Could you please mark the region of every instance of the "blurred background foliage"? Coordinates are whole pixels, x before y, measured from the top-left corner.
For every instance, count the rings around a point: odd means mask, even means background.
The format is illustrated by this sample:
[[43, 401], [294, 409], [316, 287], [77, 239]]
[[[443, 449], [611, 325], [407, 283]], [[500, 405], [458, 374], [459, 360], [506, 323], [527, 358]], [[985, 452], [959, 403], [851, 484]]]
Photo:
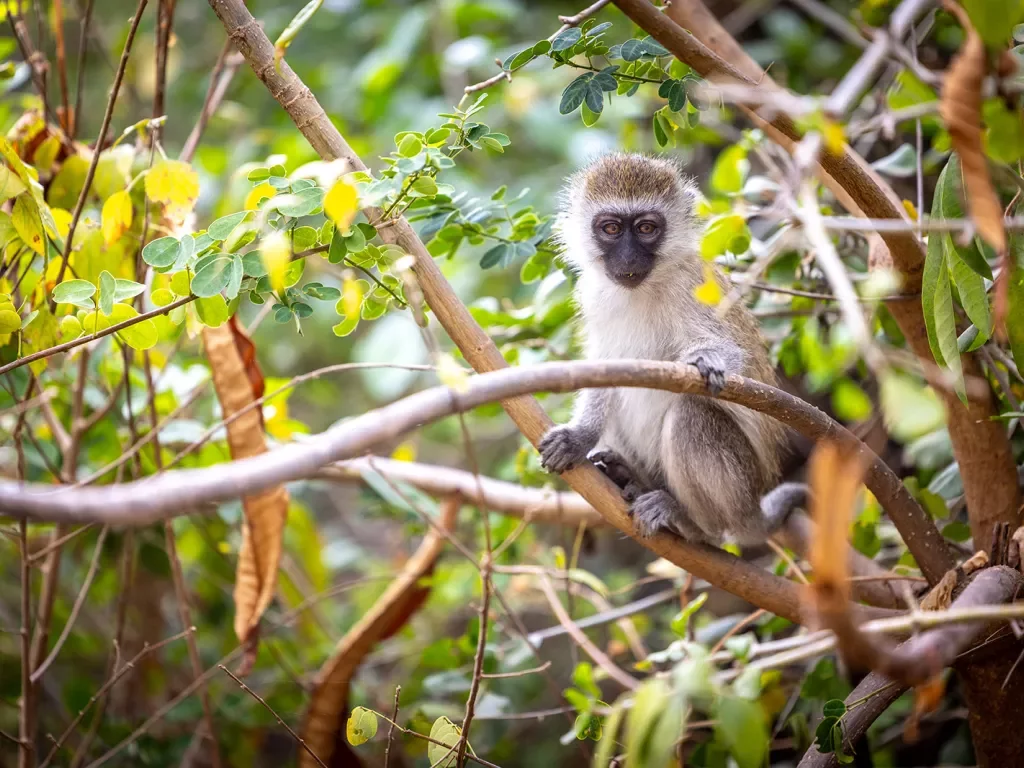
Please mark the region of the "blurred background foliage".
[[[286, 54], [352, 147], [378, 172], [399, 131], [426, 131], [463, 98], [463, 88], [493, 75], [500, 61], [555, 32], [559, 15], [579, 12], [576, 3], [515, 0], [327, 0]], [[424, 530], [419, 517], [383, 483], [368, 488], [311, 482], [293, 486], [279, 596], [268, 615], [260, 658], [248, 682], [279, 714], [296, 723], [312, 676], [341, 636], [381, 593]], [[725, 150], [745, 140], [731, 109], [712, 108], [661, 150], [652, 129], [652, 114], [665, 104], [653, 88], [610, 100], [594, 127], [558, 111], [563, 91], [577, 73], [543, 58], [488, 89], [482, 120], [512, 139], [503, 152], [467, 152], [444, 180], [469, 199], [488, 200], [501, 187], [547, 218], [566, 175], [597, 153], [617, 149], [670, 152], [700, 180], [708, 179]], [[908, 483], [954, 540], [968, 535], [942, 410], [931, 393], [909, 377], [881, 401], [829, 303], [762, 293], [756, 306], [788, 387], [854, 425], [908, 477]], [[40, 732], [59, 734], [110, 674], [110, 629], [119, 605], [128, 612], [123, 658], [180, 630], [161, 531], [157, 527], [109, 535], [85, 609], [43, 686]], [[351, 702], [389, 713], [396, 685], [402, 685], [402, 721], [424, 734], [438, 715], [461, 718], [476, 646], [479, 582], [473, 565], [449, 553], [435, 573], [429, 603], [407, 628], [379, 647], [358, 675]], [[244, 64], [205, 134], [193, 164], [200, 181], [197, 228], [244, 207], [250, 170], [280, 162], [291, 172], [317, 158], [280, 107]], [[445, 274], [514, 363], [575, 357], [569, 317], [571, 277], [557, 267], [536, 283], [522, 280], [523, 259], [482, 270], [487, 241], [439, 259]], [[537, 675], [490, 682], [480, 700], [471, 741], [477, 753], [502, 766], [585, 765], [595, 743], [574, 738], [574, 712], [506, 720], [507, 714], [563, 708], [579, 652], [562, 637], [543, 643], [542, 657], [556, 660], [552, 679]], [[827, 95], [860, 51], [791, 2], [722, 0], [707, 4], [776, 80], [800, 93]], [[327, 305], [317, 305], [298, 335], [294, 323], [263, 322], [253, 336], [269, 393], [293, 376], [333, 363], [353, 361], [427, 363], [431, 360], [409, 312], [393, 311], [340, 339], [330, 330], [337, 320]], [[241, 506], [225, 503], [217, 516], [181, 518], [174, 522], [205, 668], [235, 648], [231, 599]], [[532, 526], [503, 554], [503, 562], [563, 566], [570, 556], [606, 584], [614, 604], [646, 596], [680, 581], [680, 573], [651, 565], [651, 553], [617, 535]], [[264, 411], [272, 440], [292, 441], [436, 382], [433, 373], [379, 369], [322, 376], [274, 399]], [[179, 1], [170, 53], [164, 147], [175, 157], [195, 122], [225, 33], [206, 3]], [[215, 677], [211, 687], [220, 751], [231, 766], [272, 766], [295, 759], [295, 743], [266, 710], [227, 678]], [[183, 641], [147, 658], [138, 673], [115, 688], [89, 754], [94, 757], [117, 743], [192, 680]], [[768, 715], [787, 714], [790, 726], [772, 762], [792, 765], [807, 745], [824, 701], [843, 697], [850, 688], [827, 660], [784, 673], [789, 692], [762, 699]], [[134, 1], [100, 0], [95, 12], [79, 138], [95, 137]], [[476, 410], [468, 419], [481, 469], [488, 475], [535, 485], [554, 484], [497, 405]], [[19, 681], [17, 540], [5, 537], [0, 551], [0, 729], [15, 733]], [[172, 766], [188, 757], [201, 707], [195, 697], [185, 700], [112, 761], [114, 765]], [[113, 134], [150, 115], [155, 79], [155, 14], [146, 13], [113, 119]], [[161, 370], [158, 411], [169, 414], [207, 374], [200, 346], [187, 337], [173, 356], [169, 345], [154, 354]], [[916, 201], [911, 124], [893, 136], [872, 133], [853, 142], [870, 160], [879, 162], [903, 198]], [[458, 422], [449, 418], [383, 450], [403, 459], [467, 467]], [[897, 536], [870, 498], [854, 525], [854, 546], [884, 562], [912, 567]], [[90, 530], [68, 544], [54, 612], [54, 627], [64, 626], [89, 564], [97, 533]], [[118, 456], [127, 442], [126, 410], [122, 406], [90, 432], [82, 462], [95, 470]], [[537, 664], [502, 614], [492, 627], [485, 671], [507, 671]], [[495, 582], [530, 631], [555, 623], [526, 576], [497, 576]], [[891, 71], [863, 107], [863, 117], [884, 106], [905, 106], [934, 98], [925, 85]], [[165, 450], [186, 445], [219, 417], [209, 392], [161, 434]], [[915, 760], [970, 761], [965, 723], [952, 717]], [[0, 125], [6, 131], [37, 100], [22, 66], [9, 72], [0, 106]], [[633, 618], [650, 649], [662, 649], [676, 637], [671, 624], [680, 607], [669, 602]], [[693, 621], [700, 638], [712, 644], [743, 605], [718, 592]], [[778, 259], [764, 279], [815, 291], [825, 285], [793, 252]], [[942, 67], [961, 42], [959, 28], [942, 18], [920, 55], [927, 67]], [[938, 120], [924, 119], [926, 197], [950, 146]], [[273, 40], [304, 3], [253, 0], [248, 6]], [[910, 704], [904, 701], [877, 723], [876, 766], [901, 764], [900, 743], [888, 732]], [[845, 18], [883, 24], [894, 2], [834, 0], [826, 4]], [[47, 478], [55, 450], [43, 424], [26, 452], [31, 479]], [[725, 766], [727, 759], [709, 732], [697, 732], [692, 765]], [[182, 465], [205, 466], [229, 459], [222, 432]], [[597, 17], [614, 24], [607, 38], [620, 43], [635, 34], [632, 25], [613, 8]], [[617, 657], [629, 653], [622, 630], [613, 625], [594, 636]], [[340, 273], [317, 259], [306, 276], [340, 289]], [[428, 766], [423, 742], [402, 739], [405, 765]], [[855, 272], [866, 269], [863, 240], [840, 238]], [[121, 355], [105, 354], [97, 365], [110, 383], [122, 376]], [[301, 602], [337, 586], [287, 627], [275, 626]], [[557, 422], [568, 414], [569, 397], [547, 397], [543, 403]], [[135, 548], [130, 600], [122, 601], [127, 548]], [[599, 609], [579, 595], [568, 606], [577, 620]], [[358, 750], [368, 764], [381, 764], [380, 738]], [[761, 639], [785, 630], [786, 622], [774, 618], [757, 625]], [[882, 309], [875, 326], [895, 342], [899, 334]], [[493, 515], [496, 537], [508, 536], [517, 521]], [[465, 509], [460, 531], [472, 537], [476, 511]], [[12, 746], [0, 739], [0, 763], [13, 764]], [[243, 301], [240, 316], [250, 322], [260, 308]], [[701, 182], [712, 206], [727, 197]], [[13, 41], [5, 36], [0, 51], [15, 61]], [[1006, 162], [1020, 157], [1011, 135]], [[56, 764], [71, 764], [72, 749], [61, 753]], [[889, 434], [880, 426], [879, 409], [887, 411]], [[78, 2], [65, 2], [71, 26]], [[0, 392], [0, 412], [13, 403]]]

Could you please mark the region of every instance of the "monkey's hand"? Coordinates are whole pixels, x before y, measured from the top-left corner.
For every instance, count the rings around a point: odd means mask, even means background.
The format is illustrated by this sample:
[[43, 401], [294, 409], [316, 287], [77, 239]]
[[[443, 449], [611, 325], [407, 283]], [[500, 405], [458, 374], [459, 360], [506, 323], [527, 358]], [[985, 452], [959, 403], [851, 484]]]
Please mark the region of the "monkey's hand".
[[702, 348], [691, 353], [683, 362], [696, 367], [712, 395], [717, 396], [725, 384], [725, 377], [729, 372], [726, 357], [717, 351], [706, 348]]
[[594, 445], [585, 432], [571, 425], [563, 425], [552, 428], [542, 439], [539, 444], [539, 449], [542, 466], [550, 472], [559, 474], [580, 465], [587, 460], [587, 455]]
[[622, 497], [626, 502], [631, 503], [637, 499], [645, 490], [638, 480], [632, 470], [620, 454], [612, 450], [601, 450], [589, 455], [589, 459], [610, 479], [621, 489]]

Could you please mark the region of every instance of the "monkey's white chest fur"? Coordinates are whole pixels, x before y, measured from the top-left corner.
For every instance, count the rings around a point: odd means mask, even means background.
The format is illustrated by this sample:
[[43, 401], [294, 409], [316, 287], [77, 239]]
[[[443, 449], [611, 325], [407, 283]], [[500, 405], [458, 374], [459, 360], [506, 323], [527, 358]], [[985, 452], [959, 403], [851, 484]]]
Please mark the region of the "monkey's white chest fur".
[[[644, 286], [632, 291], [613, 285], [602, 279], [588, 281], [584, 278], [580, 281], [578, 292], [584, 323], [586, 355], [588, 359], [642, 359], [664, 361], [676, 361], [683, 357], [696, 339], [688, 339], [680, 334], [680, 328], [694, 328], [700, 321], [694, 316], [693, 301], [679, 300], [672, 293], [688, 290], [684, 280], [674, 284], [671, 290], [645, 290]], [[650, 389], [622, 388], [616, 390], [601, 444], [639, 462], [644, 473], [653, 478], [661, 464], [662, 439], [668, 413], [681, 395]]]

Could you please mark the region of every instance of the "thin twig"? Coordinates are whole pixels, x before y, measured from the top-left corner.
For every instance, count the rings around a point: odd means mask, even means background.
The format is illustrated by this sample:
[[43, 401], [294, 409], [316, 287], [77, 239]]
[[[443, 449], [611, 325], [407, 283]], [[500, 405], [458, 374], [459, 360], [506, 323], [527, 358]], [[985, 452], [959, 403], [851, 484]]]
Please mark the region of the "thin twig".
[[[55, 283], [62, 283], [69, 262], [74, 236], [93, 182], [105, 140], [126, 68], [133, 42], [148, 0], [140, 0], [131, 23], [110, 93], [90, 164], [86, 174], [84, 183], [71, 217], [60, 267]], [[15, 362], [23, 365], [26, 358]], [[4, 372], [4, 368], [0, 368], [0, 373]]]
[[633, 691], [639, 687], [641, 682], [620, 669], [610, 658], [594, 645], [586, 635], [570, 618], [559, 600], [550, 578], [545, 573], [539, 581], [539, 585], [556, 617], [573, 639], [609, 677], [617, 682], [628, 690]]
[[218, 668], [234, 680], [242, 689], [256, 700], [272, 714], [281, 726], [285, 728], [295, 741], [323, 768], [327, 768], [327, 766], [312, 750], [306, 743], [278, 714], [267, 702], [248, 686], [225, 666], [219, 663]]
[[398, 717], [399, 705], [399, 700], [402, 686], [398, 685], [395, 690], [394, 703], [393, 710], [388, 732], [387, 741], [385, 749], [384, 768], [389, 768], [390, 762], [390, 753], [392, 745], [395, 726]]
[[75, 106], [72, 116], [71, 128], [69, 132], [69, 138], [74, 139], [81, 124], [81, 111], [84, 92], [84, 84], [89, 34], [95, 0], [87, 0], [80, 28], [78, 56]]
[[84, 603], [97, 571], [104, 544], [110, 527], [105, 525], [100, 531], [92, 558], [84, 581], [79, 591], [67, 620], [61, 633], [48, 656], [32, 671], [31, 680], [33, 684], [37, 683], [42, 676], [59, 654], [71, 631]]
[[91, 334], [39, 351], [13, 361], [0, 367], [0, 376], [35, 361], [48, 358], [55, 355], [111, 335], [141, 322], [167, 313], [194, 300], [195, 296], [188, 296], [166, 305], [128, 319]]

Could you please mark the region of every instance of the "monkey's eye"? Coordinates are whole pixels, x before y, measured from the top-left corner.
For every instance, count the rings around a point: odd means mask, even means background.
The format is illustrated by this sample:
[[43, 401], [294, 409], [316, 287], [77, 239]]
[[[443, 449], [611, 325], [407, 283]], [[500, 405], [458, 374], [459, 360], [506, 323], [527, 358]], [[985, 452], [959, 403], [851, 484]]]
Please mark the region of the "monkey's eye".
[[608, 235], [614, 236], [621, 233], [621, 225], [618, 223], [613, 221], [609, 221], [600, 226], [603, 232]]
[[642, 221], [636, 226], [636, 230], [639, 234], [646, 235], [651, 235], [655, 233], [658, 228], [656, 224], [650, 221]]

